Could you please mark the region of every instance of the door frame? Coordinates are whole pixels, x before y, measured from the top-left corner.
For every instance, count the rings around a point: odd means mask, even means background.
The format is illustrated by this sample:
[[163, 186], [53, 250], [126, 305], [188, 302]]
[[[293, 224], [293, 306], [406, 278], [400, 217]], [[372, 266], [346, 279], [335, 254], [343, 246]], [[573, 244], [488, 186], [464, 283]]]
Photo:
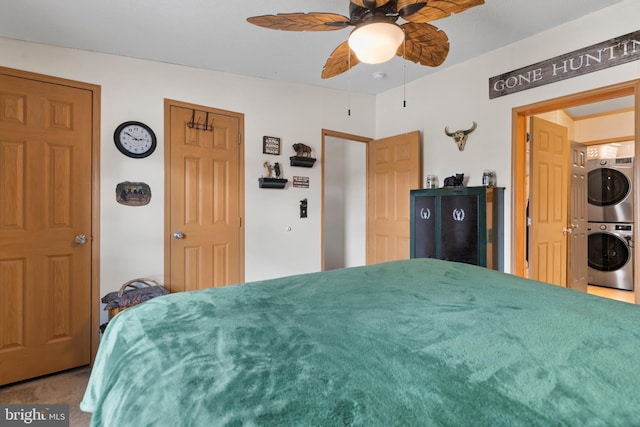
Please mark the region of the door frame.
[[245, 156], [244, 149], [245, 145], [244, 134], [244, 114], [212, 107], [165, 98], [164, 103], [164, 173], [165, 177], [164, 188], [164, 195], [165, 199], [164, 206], [164, 285], [171, 291], [171, 241], [172, 237], [170, 204], [171, 186], [171, 107], [179, 107], [188, 109], [205, 110], [212, 111], [217, 113], [236, 116], [239, 121], [239, 156], [238, 187], [241, 194], [239, 194], [238, 206], [240, 218], [239, 259], [240, 283], [244, 282], [245, 278], [245, 167]]
[[[324, 157], [326, 139], [327, 137], [337, 138], [360, 143], [363, 143], [368, 146], [369, 142], [373, 141], [373, 138], [365, 137], [326, 129], [322, 129], [321, 134], [321, 178], [322, 182], [321, 197], [321, 207], [322, 205], [321, 220], [321, 271], [325, 271], [325, 259], [324, 255], [325, 245], [325, 155]], [[368, 164], [368, 154], [365, 154], [365, 169]]]
[[9, 76], [76, 88], [90, 91], [92, 95], [92, 116], [91, 157], [91, 235], [89, 240], [91, 251], [91, 280], [90, 287], [91, 291], [90, 350], [90, 364], [93, 365], [99, 342], [100, 308], [99, 298], [100, 292], [100, 126], [101, 86], [93, 84], [41, 74], [15, 69], [0, 66], [0, 73]]
[[[526, 221], [526, 150], [527, 116], [544, 113], [561, 109], [620, 97], [633, 95], [635, 108], [634, 116], [635, 128], [634, 143], [635, 153], [640, 153], [640, 79], [625, 82], [556, 98], [518, 107], [512, 109], [512, 181], [511, 204], [512, 217], [511, 230], [512, 237], [511, 262], [511, 270], [514, 275], [525, 277], [526, 235], [527, 230]], [[634, 162], [634, 192], [635, 200], [640, 200], [640, 167], [639, 162]], [[635, 301], [640, 303], [640, 293], [638, 275], [634, 277]], [[638, 271], [640, 256], [639, 252], [634, 250], [634, 268]], [[638, 223], [640, 209], [634, 207], [634, 222]], [[635, 240], [639, 234], [634, 230]]]

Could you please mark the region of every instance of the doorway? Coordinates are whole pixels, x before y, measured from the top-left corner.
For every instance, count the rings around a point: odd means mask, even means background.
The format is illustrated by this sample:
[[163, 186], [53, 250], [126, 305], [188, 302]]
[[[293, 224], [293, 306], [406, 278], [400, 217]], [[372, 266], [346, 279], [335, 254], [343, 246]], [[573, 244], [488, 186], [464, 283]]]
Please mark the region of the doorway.
[[[527, 263], [527, 231], [529, 192], [530, 179], [528, 174], [529, 156], [527, 140], [527, 124], [529, 117], [565, 109], [569, 109], [588, 104], [592, 104], [619, 98], [631, 97], [637, 106], [640, 90], [640, 81], [631, 81], [564, 97], [516, 108], [513, 111], [512, 163], [513, 167], [512, 212], [512, 272], [517, 275], [528, 278]], [[630, 137], [634, 140], [635, 152], [639, 152], [637, 131]], [[633, 112], [636, 125], [640, 122], [640, 113], [636, 107]], [[635, 285], [635, 300], [640, 302], [638, 286]], [[634, 253], [634, 265], [638, 266], [638, 256]], [[638, 195], [638, 187], [636, 184], [633, 194]], [[635, 176], [639, 177], [636, 164], [635, 168]], [[639, 217], [635, 208], [634, 218]]]
[[[382, 262], [410, 258], [410, 190], [421, 188], [422, 161], [419, 130], [376, 140], [327, 130], [322, 130], [322, 200], [323, 208], [322, 247], [322, 268], [326, 267], [326, 250], [329, 228], [327, 224], [327, 207], [325, 202], [329, 195], [325, 185], [328, 173], [324, 155], [326, 146], [329, 140], [351, 143], [355, 141], [365, 143], [366, 158], [364, 167], [366, 171], [366, 202], [363, 206], [352, 205], [352, 209], [339, 219], [344, 224], [345, 218], [359, 218], [355, 223], [361, 223], [362, 218], [366, 218], [366, 234], [363, 242], [361, 235], [358, 244], [366, 243], [366, 253], [365, 264], [369, 265]], [[353, 167], [363, 171], [361, 151], [352, 165], [347, 163], [346, 168]], [[352, 231], [345, 231], [344, 235], [349, 235]]]
[[327, 130], [323, 130], [322, 139], [322, 163], [323, 189], [322, 194], [323, 216], [322, 239], [322, 261], [323, 271], [349, 267], [366, 265], [366, 215], [347, 215], [347, 212], [354, 212], [366, 205], [366, 190], [367, 144], [372, 139]]

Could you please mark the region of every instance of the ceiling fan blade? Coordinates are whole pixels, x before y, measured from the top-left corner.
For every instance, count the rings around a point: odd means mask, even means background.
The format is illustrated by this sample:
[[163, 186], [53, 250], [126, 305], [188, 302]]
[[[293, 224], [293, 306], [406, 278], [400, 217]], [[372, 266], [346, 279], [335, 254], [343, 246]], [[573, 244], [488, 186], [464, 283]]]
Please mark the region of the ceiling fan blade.
[[330, 13], [285, 13], [287, 14], [265, 15], [246, 18], [248, 22], [265, 28], [290, 31], [327, 31], [338, 30], [346, 27], [352, 25], [350, 19], [342, 15]]
[[441, 65], [447, 57], [449, 50], [449, 45], [448, 36], [441, 30], [429, 24], [423, 23], [406, 23], [401, 26], [405, 32], [405, 46], [401, 45], [398, 49], [396, 54], [408, 60], [422, 65], [434, 67]]
[[351, 0], [351, 4], [352, 3], [358, 6], [363, 7], [370, 10], [380, 7], [388, 3], [390, 1], [388, 0]]
[[[460, 13], [472, 7], [484, 4], [484, 0], [398, 0], [397, 5], [397, 9], [401, 17], [408, 21], [416, 23], [424, 23], [447, 17], [454, 13]], [[422, 3], [422, 7], [417, 7], [421, 5]]]
[[323, 68], [322, 75], [322, 79], [327, 79], [338, 75], [346, 71], [351, 67], [352, 68], [360, 62], [356, 56], [351, 50], [348, 44], [348, 41], [345, 41], [336, 48], [331, 54]]

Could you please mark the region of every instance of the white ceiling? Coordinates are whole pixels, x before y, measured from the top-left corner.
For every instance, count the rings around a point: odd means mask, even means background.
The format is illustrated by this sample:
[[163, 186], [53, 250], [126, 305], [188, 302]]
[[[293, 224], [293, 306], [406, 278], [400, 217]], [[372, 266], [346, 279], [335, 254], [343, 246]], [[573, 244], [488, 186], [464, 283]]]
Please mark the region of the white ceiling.
[[635, 107], [635, 98], [631, 95], [593, 103], [581, 105], [569, 108], [566, 108], [567, 113], [574, 119], [584, 118], [605, 113], [614, 113], [624, 111]]
[[[348, 16], [348, 0], [58, 0], [3, 0], [0, 4], [0, 37], [4, 37], [234, 73], [364, 93], [380, 93], [429, 74], [433, 69], [396, 58], [382, 65], [359, 64], [351, 72], [326, 80], [321, 79], [320, 74], [326, 60], [336, 46], [347, 39], [350, 29], [326, 32], [290, 32], [265, 29], [248, 24], [245, 18], [257, 15], [300, 12], [331, 12]], [[447, 59], [439, 70], [622, 1], [615, 0], [487, 0], [485, 4], [431, 23], [448, 33], [451, 48]], [[373, 78], [376, 73], [383, 73], [383, 78]]]

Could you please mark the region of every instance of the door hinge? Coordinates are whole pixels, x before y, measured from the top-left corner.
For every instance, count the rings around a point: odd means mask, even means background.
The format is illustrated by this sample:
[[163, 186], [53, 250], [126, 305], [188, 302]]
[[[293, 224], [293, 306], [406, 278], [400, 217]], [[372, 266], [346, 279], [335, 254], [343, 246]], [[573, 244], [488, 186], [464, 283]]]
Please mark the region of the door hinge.
[[241, 141], [242, 137], [241, 139], [241, 134], [238, 134], [238, 145], [241, 145]]
[[531, 134], [527, 132], [526, 135], [526, 142], [531, 142]]

